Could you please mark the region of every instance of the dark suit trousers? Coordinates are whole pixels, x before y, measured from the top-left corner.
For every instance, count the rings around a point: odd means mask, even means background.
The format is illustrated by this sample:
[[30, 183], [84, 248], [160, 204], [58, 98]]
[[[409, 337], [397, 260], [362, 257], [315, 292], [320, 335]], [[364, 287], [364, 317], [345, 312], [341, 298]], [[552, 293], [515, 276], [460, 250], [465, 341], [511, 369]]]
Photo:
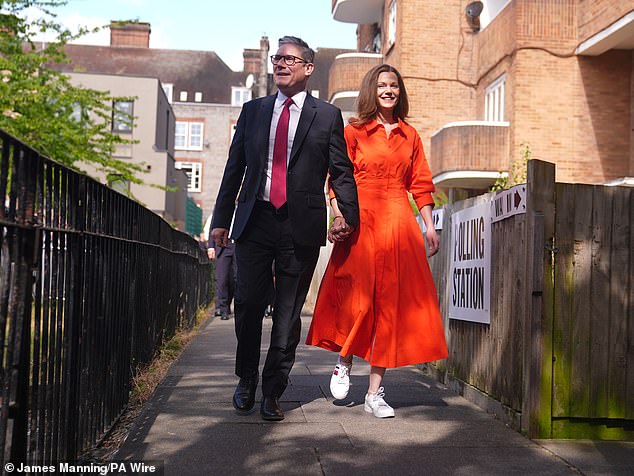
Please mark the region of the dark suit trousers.
[[296, 246], [292, 241], [290, 221], [285, 206], [278, 212], [267, 202], [257, 201], [245, 229], [236, 244], [236, 254], [238, 270], [237, 291], [235, 301], [235, 324], [238, 343], [236, 357], [236, 374], [240, 377], [247, 377], [257, 373], [259, 366], [263, 315], [268, 302], [267, 294], [272, 284], [272, 264], [275, 263], [275, 299], [271, 340], [262, 374], [262, 393], [267, 396], [281, 396], [287, 386], [289, 374], [294, 362], [296, 348], [300, 340], [301, 322], [300, 315], [309, 287], [319, 254], [319, 247], [308, 247]]

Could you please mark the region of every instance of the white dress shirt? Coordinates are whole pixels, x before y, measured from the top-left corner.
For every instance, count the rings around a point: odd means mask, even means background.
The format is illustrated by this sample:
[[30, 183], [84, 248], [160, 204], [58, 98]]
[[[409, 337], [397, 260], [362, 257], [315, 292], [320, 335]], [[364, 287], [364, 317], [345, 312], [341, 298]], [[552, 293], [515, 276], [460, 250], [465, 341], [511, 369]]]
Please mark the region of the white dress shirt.
[[[270, 192], [273, 156], [276, 131], [280, 116], [287, 98], [282, 92], [278, 91], [273, 110], [269, 136], [269, 144], [267, 157], [266, 174], [263, 190], [258, 194], [258, 199], [266, 201], [270, 201]], [[302, 91], [292, 97], [293, 102], [289, 109], [290, 114], [289, 121], [287, 149], [287, 165], [289, 161], [294, 139], [302, 109], [307, 95], [306, 91]]]

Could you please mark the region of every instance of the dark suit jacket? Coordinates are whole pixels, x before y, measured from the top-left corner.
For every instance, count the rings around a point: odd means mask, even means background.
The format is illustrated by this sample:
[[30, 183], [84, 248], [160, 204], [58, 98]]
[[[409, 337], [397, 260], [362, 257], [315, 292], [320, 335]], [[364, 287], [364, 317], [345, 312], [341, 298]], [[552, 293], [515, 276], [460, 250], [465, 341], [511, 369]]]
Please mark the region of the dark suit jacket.
[[[325, 244], [326, 234], [326, 201], [324, 193], [324, 184], [328, 172], [342, 213], [347, 223], [357, 228], [359, 221], [358, 201], [356, 186], [353, 176], [353, 166], [348, 156], [343, 131], [343, 120], [339, 109], [308, 94], [304, 103], [295, 136], [287, 171], [287, 196], [288, 210], [294, 242], [299, 245], [318, 246]], [[238, 242], [248, 221], [265, 175], [269, 142], [269, 134], [276, 95], [253, 100], [245, 104], [239, 117], [213, 214], [212, 228], [230, 228], [236, 197], [240, 192], [231, 237]]]

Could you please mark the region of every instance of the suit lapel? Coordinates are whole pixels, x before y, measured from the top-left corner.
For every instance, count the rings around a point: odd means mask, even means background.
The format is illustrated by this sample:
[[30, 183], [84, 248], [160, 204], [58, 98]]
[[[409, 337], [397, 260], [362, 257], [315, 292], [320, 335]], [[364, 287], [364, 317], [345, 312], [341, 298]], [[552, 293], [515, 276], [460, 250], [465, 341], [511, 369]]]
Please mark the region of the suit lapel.
[[317, 103], [313, 97], [309, 94], [307, 94], [296, 131], [291, 152], [291, 156], [289, 161], [289, 165], [297, 159], [297, 155], [315, 117], [317, 110]]
[[255, 149], [260, 151], [260, 158], [263, 166], [267, 162], [269, 143], [269, 137], [273, 111], [276, 95], [276, 94], [265, 97], [260, 104], [260, 115], [259, 120], [261, 124], [258, 129], [258, 133], [257, 144], [259, 148]]

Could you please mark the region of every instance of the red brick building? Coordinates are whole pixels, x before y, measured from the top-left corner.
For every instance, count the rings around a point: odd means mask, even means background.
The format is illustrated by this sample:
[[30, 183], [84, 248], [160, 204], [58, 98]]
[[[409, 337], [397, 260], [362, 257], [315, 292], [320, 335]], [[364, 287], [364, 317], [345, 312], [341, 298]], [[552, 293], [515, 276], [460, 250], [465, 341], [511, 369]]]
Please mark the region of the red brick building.
[[[509, 170], [512, 161], [520, 160], [522, 145], [530, 147], [532, 157], [557, 163], [557, 181], [593, 183], [631, 183], [634, 175], [634, 77], [633, 70], [634, 28], [634, 0], [443, 0], [332, 0], [332, 13], [335, 20], [357, 23], [358, 51], [375, 53], [375, 64], [382, 61], [392, 64], [402, 73], [410, 95], [410, 121], [418, 130], [424, 142], [436, 184], [441, 188], [479, 191], [488, 188], [502, 170]], [[329, 96], [336, 99], [339, 92], [357, 90], [362, 75], [368, 68], [368, 58], [337, 58], [331, 72]]]

